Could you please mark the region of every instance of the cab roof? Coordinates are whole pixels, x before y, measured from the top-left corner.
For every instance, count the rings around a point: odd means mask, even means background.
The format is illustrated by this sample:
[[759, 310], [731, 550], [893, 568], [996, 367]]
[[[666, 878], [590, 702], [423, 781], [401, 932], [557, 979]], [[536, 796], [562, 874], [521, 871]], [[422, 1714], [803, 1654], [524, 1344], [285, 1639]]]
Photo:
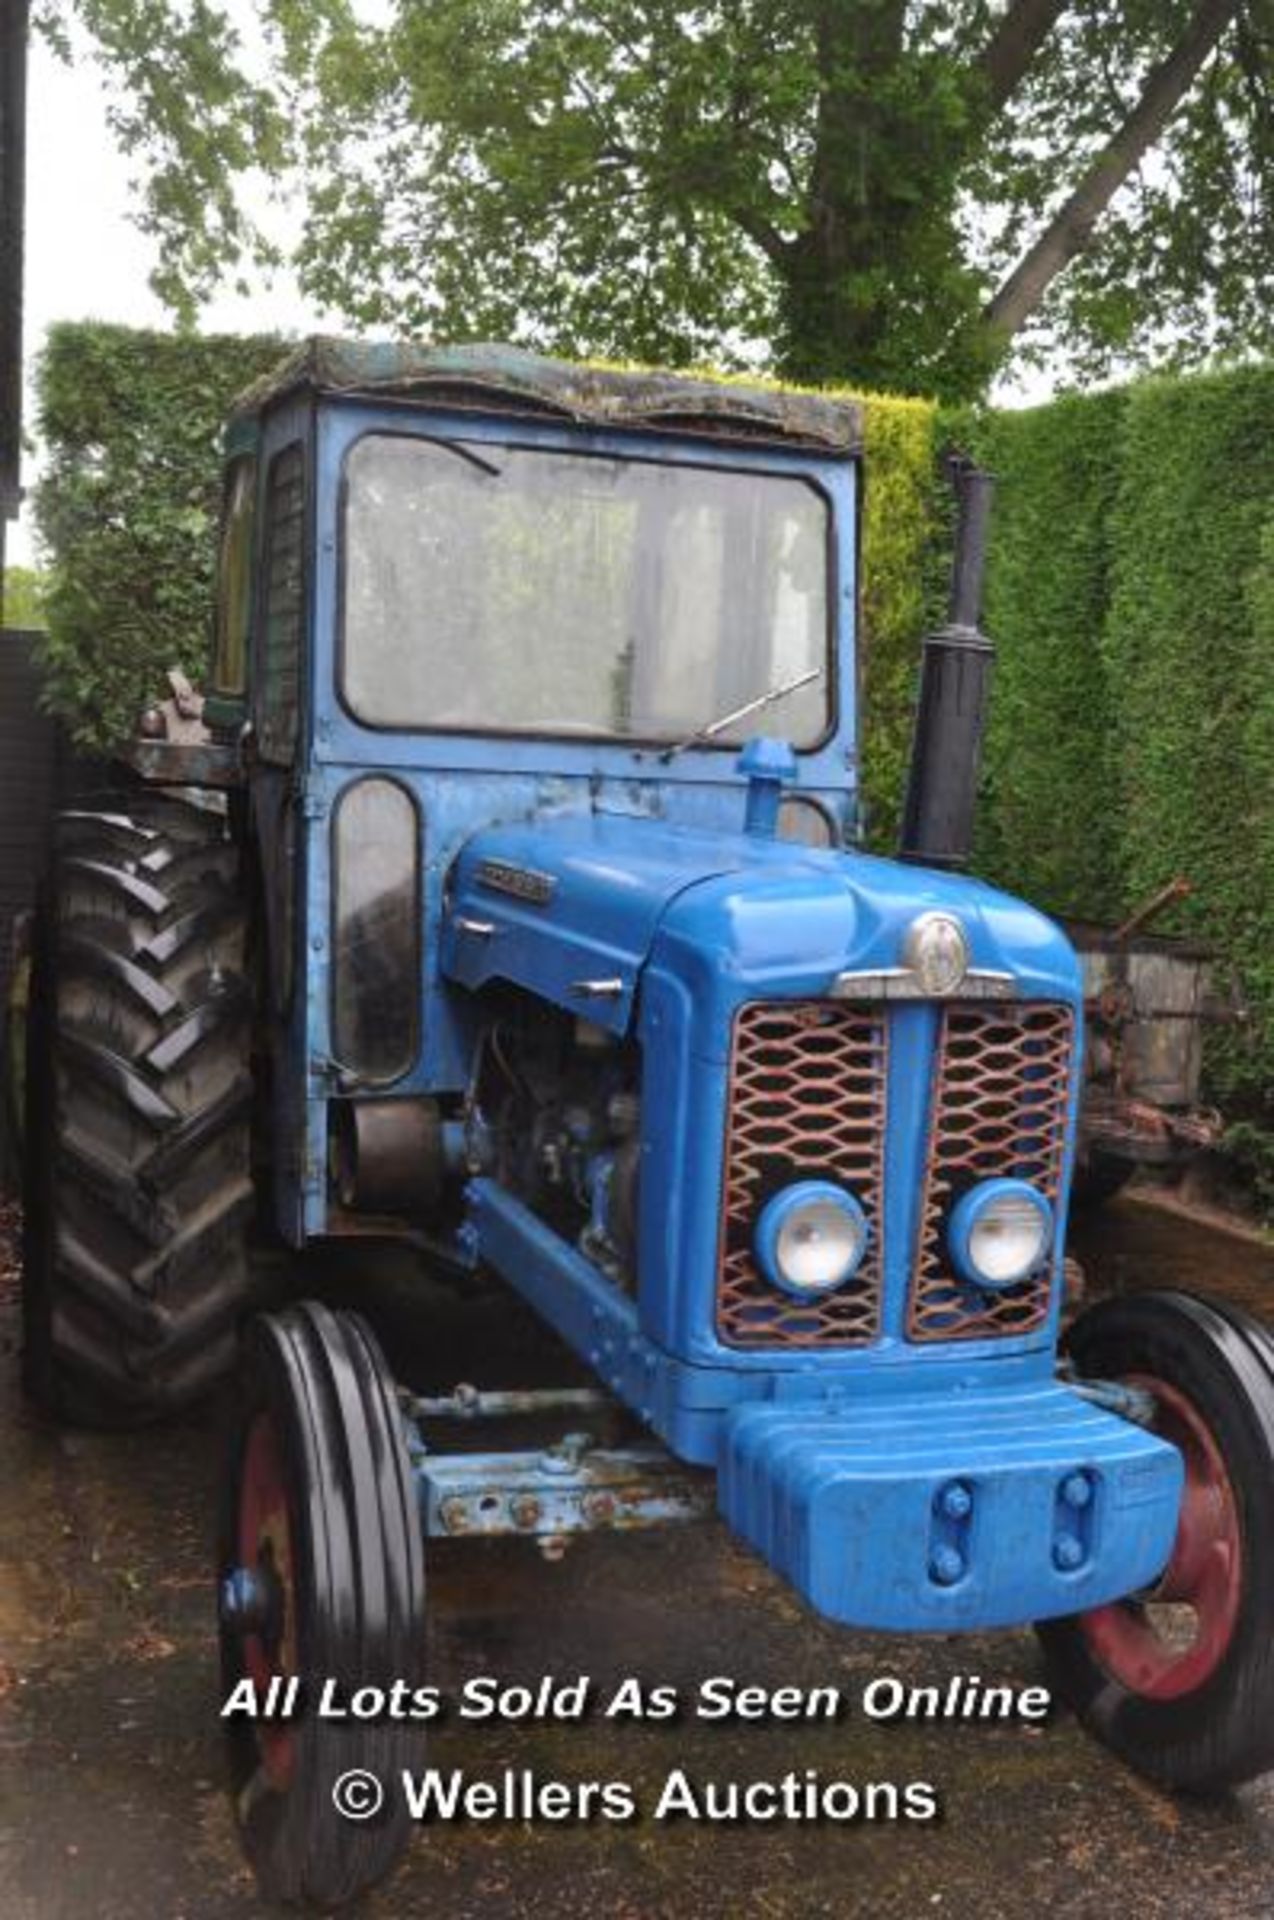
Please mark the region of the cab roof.
[[314, 336], [302, 343], [274, 370], [242, 394], [233, 412], [236, 422], [259, 415], [285, 397], [305, 392], [355, 398], [428, 401], [451, 410], [553, 417], [591, 428], [617, 428], [804, 447], [826, 455], [849, 456], [862, 450], [861, 408], [851, 399], [774, 384], [650, 369], [624, 369], [552, 359], [515, 346], [483, 344], [444, 346]]

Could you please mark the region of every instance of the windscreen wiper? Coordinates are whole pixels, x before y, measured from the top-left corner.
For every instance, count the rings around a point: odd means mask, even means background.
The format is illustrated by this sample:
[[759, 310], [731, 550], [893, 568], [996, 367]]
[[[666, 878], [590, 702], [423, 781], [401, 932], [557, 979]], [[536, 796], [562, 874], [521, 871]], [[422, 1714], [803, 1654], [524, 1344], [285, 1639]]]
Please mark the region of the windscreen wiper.
[[682, 752], [696, 745], [708, 742], [747, 716], [763, 709], [822, 677], [825, 668], [818, 666], [784, 683], [772, 687], [765, 692], [697, 730], [682, 740], [663, 749], [658, 757], [665, 764]]
[[503, 470], [500, 466], [475, 450], [470, 444], [437, 436], [421, 436], [428, 444], [438, 446], [460, 457], [489, 475], [500, 477]]

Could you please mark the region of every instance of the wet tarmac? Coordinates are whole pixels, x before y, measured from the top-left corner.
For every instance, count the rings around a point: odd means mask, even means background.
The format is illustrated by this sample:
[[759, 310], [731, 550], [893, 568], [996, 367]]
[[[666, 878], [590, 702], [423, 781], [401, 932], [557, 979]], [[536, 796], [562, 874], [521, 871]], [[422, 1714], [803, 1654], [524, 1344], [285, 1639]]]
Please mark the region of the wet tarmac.
[[[1030, 1633], [914, 1641], [833, 1631], [815, 1619], [715, 1522], [696, 1530], [583, 1541], [556, 1565], [526, 1547], [456, 1545], [431, 1558], [431, 1679], [451, 1698], [479, 1674], [511, 1683], [588, 1675], [601, 1702], [630, 1674], [689, 1699], [714, 1674], [765, 1687], [841, 1688], [851, 1711], [838, 1721], [653, 1723], [605, 1719], [506, 1725], [446, 1719], [430, 1732], [429, 1764], [487, 1780], [528, 1768], [539, 1778], [628, 1782], [645, 1817], [617, 1824], [467, 1822], [422, 1828], [402, 1874], [360, 1909], [371, 1917], [571, 1916], [571, 1920], [713, 1920], [713, 1916], [875, 1916], [1274, 1915], [1274, 1779], [1208, 1804], [1174, 1801], [1123, 1770], [1059, 1711], [1045, 1725], [873, 1723], [860, 1712], [862, 1687], [884, 1674], [940, 1689], [963, 1677], [1027, 1687], [1043, 1677]], [[23, 1405], [16, 1386], [17, 1311], [11, 1280], [0, 1306], [0, 1920], [228, 1920], [265, 1911], [239, 1858], [222, 1775], [208, 1545], [222, 1443], [217, 1409], [170, 1431], [120, 1439], [53, 1431]], [[343, 1291], [358, 1294], [417, 1387], [437, 1389], [474, 1376], [493, 1386], [574, 1377], [531, 1319], [502, 1295], [464, 1306], [395, 1262], [380, 1272], [369, 1259]], [[1102, 1289], [1169, 1283], [1211, 1288], [1274, 1316], [1274, 1250], [1123, 1200], [1079, 1236], [1078, 1252]], [[942, 1802], [937, 1821], [655, 1822], [649, 1814], [674, 1767], [698, 1784], [782, 1780], [930, 1783]]]

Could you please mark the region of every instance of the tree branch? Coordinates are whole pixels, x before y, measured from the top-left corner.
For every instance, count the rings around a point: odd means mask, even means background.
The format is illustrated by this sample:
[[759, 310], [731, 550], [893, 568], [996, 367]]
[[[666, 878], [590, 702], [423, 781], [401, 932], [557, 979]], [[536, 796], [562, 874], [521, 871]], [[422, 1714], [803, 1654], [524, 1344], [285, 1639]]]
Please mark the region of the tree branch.
[[1041, 46], [1066, 8], [1067, 0], [1013, 0], [976, 63], [985, 87], [985, 103], [992, 114], [999, 112], [1013, 96]]
[[1054, 280], [1088, 245], [1094, 225], [1119, 188], [1159, 138], [1239, 8], [1240, 0], [1200, 0], [1177, 47], [1148, 77], [1140, 99], [1073, 194], [996, 293], [983, 314], [987, 326], [1005, 340], [1012, 338], [1037, 308]]
[[666, 181], [653, 171], [650, 179], [656, 190], [654, 197], [669, 205], [686, 204], [696, 193], [734, 223], [769, 259], [776, 268], [784, 269], [793, 245], [760, 210], [739, 199], [735, 193], [723, 190], [722, 180], [715, 172], [713, 166], [702, 158], [696, 167], [677, 166]]
[[777, 268], [786, 264], [792, 245], [771, 222], [758, 212], [746, 207], [731, 206], [726, 210], [735, 223], [767, 256]]

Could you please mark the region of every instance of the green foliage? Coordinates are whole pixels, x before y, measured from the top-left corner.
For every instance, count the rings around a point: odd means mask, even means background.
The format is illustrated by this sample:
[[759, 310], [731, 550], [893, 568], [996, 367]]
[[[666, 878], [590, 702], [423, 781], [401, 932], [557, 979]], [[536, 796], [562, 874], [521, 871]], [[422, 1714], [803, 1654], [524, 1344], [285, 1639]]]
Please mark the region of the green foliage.
[[515, 338], [566, 353], [772, 366], [792, 377], [963, 399], [981, 392], [1006, 343], [986, 319], [988, 303], [1043, 235], [1064, 235], [1079, 259], [1052, 264], [1031, 296], [1026, 351], [1060, 345], [1085, 372], [1274, 345], [1267, 267], [1274, 244], [1274, 14], [1269, 0], [1216, 10], [1148, 167], [1137, 144], [1120, 148], [1118, 200], [1068, 223], [1064, 209], [1187, 39], [1198, 0], [1086, 0], [1052, 7], [816, 0], [398, 0], [266, 0], [244, 41], [221, 0], [42, 0], [37, 23], [67, 50], [86, 40], [115, 83], [113, 122], [143, 182], [138, 217], [161, 248], [156, 287], [184, 322], [226, 273], [275, 254], [238, 190], [265, 175], [296, 188], [301, 213], [295, 256], [306, 291], [358, 329], [428, 330], [448, 339]]
[[1274, 604], [1274, 367], [1254, 366], [1195, 378], [1154, 380], [1021, 413], [984, 416], [975, 429], [978, 451], [1000, 473], [988, 576], [988, 626], [999, 645], [979, 839], [979, 866], [993, 878], [1056, 912], [1118, 918], [1181, 874], [1193, 892], [1161, 925], [1198, 936], [1217, 952], [1221, 980], [1241, 983], [1252, 1017], [1215, 1033], [1207, 1050], [1210, 1088], [1233, 1122], [1226, 1145], [1260, 1192], [1274, 1191]]
[[39, 367], [39, 428], [50, 458], [34, 502], [39, 533], [50, 560], [44, 604], [49, 630], [42, 644], [49, 703], [82, 747], [106, 749], [131, 732], [140, 708], [164, 693], [164, 670], [180, 665], [197, 680], [203, 673], [208, 648], [220, 472], [218, 446], [226, 414], [235, 395], [281, 356], [277, 339], [177, 336], [96, 324], [65, 324], [52, 328]]
[[998, 476], [986, 593], [986, 628], [999, 642], [985, 755], [984, 785], [979, 818], [978, 865], [989, 877], [1056, 913], [1099, 918], [1117, 913], [1121, 896], [1119, 810], [1111, 735], [1112, 702], [1102, 638], [1109, 593], [1111, 517], [1120, 481], [1120, 428], [1125, 394], [1115, 391], [1089, 398], [1068, 398], [1032, 411], [983, 416], [971, 435], [981, 460]]
[[988, 877], [1055, 913], [1116, 920], [1180, 874], [1194, 891], [1161, 925], [1201, 937], [1218, 955], [1219, 985], [1240, 984], [1251, 1017], [1212, 1034], [1207, 1059], [1209, 1089], [1232, 1120], [1225, 1145], [1264, 1202], [1274, 1193], [1274, 652], [1274, 367], [1256, 366], [1187, 379], [1150, 381], [1018, 413], [927, 414], [919, 444], [905, 457], [896, 437], [920, 421], [886, 408], [869, 451], [865, 605], [878, 621], [887, 580], [886, 640], [870, 637], [865, 770], [877, 845], [888, 850], [907, 747], [916, 635], [935, 618], [936, 566], [948, 553], [950, 512], [934, 466], [934, 450], [955, 439], [998, 473], [988, 570], [986, 627], [998, 643], [975, 863]]
[[1221, 1149], [1243, 1180], [1256, 1201], [1261, 1218], [1268, 1224], [1274, 1221], [1274, 1129], [1257, 1121], [1244, 1119], [1236, 1122], [1226, 1128], [1221, 1141]]
[[936, 487], [935, 450], [936, 408], [930, 403], [868, 396], [864, 403], [866, 482], [863, 528], [864, 565], [860, 592], [865, 637], [859, 675], [865, 696], [861, 728], [862, 804], [870, 845], [885, 853], [896, 843], [900, 802], [910, 744], [919, 639], [929, 620], [928, 566], [941, 524], [942, 500]]
[[[250, 177], [285, 172], [296, 158], [287, 90], [281, 78], [258, 75], [229, 10], [209, 0], [33, 0], [32, 22], [65, 61], [84, 54], [86, 44], [109, 80], [107, 117], [117, 142], [145, 183], [137, 205], [137, 224], [156, 241], [159, 259], [151, 284], [182, 324], [192, 325], [200, 303], [217, 291], [232, 271], [248, 263], [269, 267], [280, 257], [245, 208], [239, 189]], [[321, 11], [321, 0], [307, 0], [307, 10]]]
[[1126, 898], [1145, 896], [1180, 872], [1194, 888], [1178, 919], [1210, 942], [1241, 974], [1255, 1014], [1246, 1032], [1221, 1037], [1212, 1064], [1223, 1097], [1264, 1103], [1274, 1090], [1274, 680], [1270, 672], [1274, 632], [1274, 466], [1274, 368], [1256, 367], [1194, 380], [1149, 382], [1129, 390], [1121, 438], [1121, 477], [1113, 524], [1112, 597], [1104, 635], [1120, 796], [1120, 852]]
[[45, 605], [46, 580], [42, 574], [29, 568], [14, 566], [5, 569], [4, 581], [3, 610], [5, 625], [15, 629], [40, 629], [47, 625]]

